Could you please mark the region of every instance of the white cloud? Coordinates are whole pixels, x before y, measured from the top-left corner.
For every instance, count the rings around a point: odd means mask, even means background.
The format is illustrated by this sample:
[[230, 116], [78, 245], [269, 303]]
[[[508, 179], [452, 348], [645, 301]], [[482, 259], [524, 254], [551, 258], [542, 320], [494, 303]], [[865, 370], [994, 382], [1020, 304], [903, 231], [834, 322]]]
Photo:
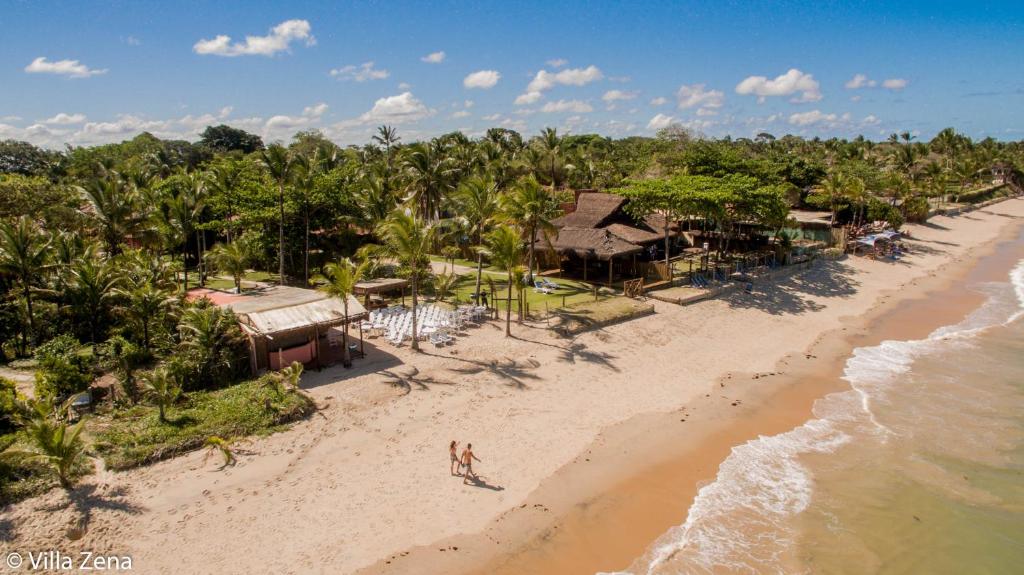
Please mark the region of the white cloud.
[[59, 75], [64, 75], [73, 78], [84, 78], [96, 75], [101, 75], [107, 73], [108, 69], [91, 69], [86, 65], [81, 63], [77, 60], [67, 60], [50, 61], [45, 57], [38, 57], [23, 69], [27, 73], [43, 73]]
[[717, 90], [705, 90], [705, 84], [695, 84], [693, 85], [682, 85], [676, 92], [677, 107], [680, 109], [687, 109], [695, 107], [702, 108], [719, 108], [723, 105], [724, 99], [724, 93]]
[[494, 87], [502, 76], [499, 72], [492, 70], [482, 70], [470, 74], [465, 77], [463, 81], [464, 87], [470, 89], [476, 88], [479, 89], [488, 89]]
[[495, 121], [499, 120], [502, 116], [500, 113], [497, 113], [486, 116], [482, 118], [487, 121]]
[[451, 118], [462, 118], [470, 116], [471, 114], [469, 111], [465, 110], [461, 110], [455, 112], [450, 115]]
[[867, 126], [871, 126], [879, 124], [880, 120], [876, 116], [872, 115], [868, 115], [862, 119], [861, 124]]
[[218, 118], [222, 119], [228, 117], [234, 110], [233, 106], [225, 106], [218, 112]]
[[87, 119], [85, 115], [79, 113], [69, 114], [61, 112], [54, 116], [43, 121], [42, 124], [59, 125], [70, 125], [83, 123]]
[[446, 57], [446, 53], [443, 51], [438, 51], [429, 54], [420, 58], [420, 60], [426, 63], [435, 64], [442, 63]]
[[568, 60], [560, 58], [556, 58], [547, 61], [546, 63], [553, 68], [559, 68], [568, 64]]
[[406, 91], [410, 90], [412, 86], [408, 83], [406, 82], [403, 82], [399, 83], [398, 88], [400, 90]]
[[647, 129], [657, 131], [665, 128], [674, 123], [675, 119], [671, 116], [659, 113], [652, 118], [647, 125]]
[[311, 106], [305, 107], [303, 111], [303, 116], [319, 118], [321, 116], [326, 112], [329, 107], [326, 103], [321, 102]]
[[711, 116], [717, 115], [717, 110], [710, 108], [699, 108], [695, 114], [700, 117]]
[[564, 112], [583, 113], [588, 113], [593, 111], [593, 107], [588, 103], [578, 100], [558, 100], [560, 101], [546, 103], [541, 109], [542, 112], [549, 113], [560, 113]]
[[595, 65], [591, 65], [586, 68], [567, 69], [554, 73], [543, 70], [539, 71], [527, 87], [526, 92], [540, 92], [549, 90], [557, 85], [565, 85], [582, 86], [604, 78], [602, 72]]
[[835, 114], [826, 114], [816, 109], [811, 111], [799, 113], [795, 113], [789, 116], [788, 121], [790, 124], [798, 126], [807, 126], [824, 122], [833, 123], [840, 118]]
[[874, 80], [870, 79], [864, 74], [857, 73], [850, 80], [845, 83], [845, 87], [848, 89], [858, 89], [875, 87], [878, 83]]
[[894, 90], [901, 90], [907, 86], [909, 82], [905, 79], [899, 78], [893, 78], [891, 79], [887, 79], [882, 82], [882, 86], [887, 89]]
[[653, 98], [650, 102], [650, 105], [656, 107], [664, 105], [668, 102], [667, 98], [658, 96], [660, 97]]
[[757, 95], [759, 102], [764, 102], [766, 97], [800, 94], [790, 100], [794, 102], [811, 102], [821, 100], [820, 84], [810, 74], [806, 74], [794, 68], [772, 80], [764, 76], [750, 76], [739, 83], [735, 89], [736, 93], [743, 95]]
[[541, 92], [537, 91], [533, 91], [522, 94], [517, 97], [514, 102], [515, 105], [527, 105], [532, 104], [538, 101], [542, 96]]
[[133, 46], [138, 46], [142, 44], [141, 40], [134, 36], [129, 35], [122, 40], [127, 44]]
[[270, 56], [289, 49], [292, 42], [304, 40], [306, 45], [310, 46], [315, 44], [315, 39], [310, 33], [311, 27], [308, 21], [299, 19], [285, 21], [272, 28], [267, 36], [246, 36], [245, 42], [231, 42], [231, 37], [226, 35], [218, 35], [212, 39], [201, 39], [194, 44], [193, 51], [198, 54], [231, 57], [246, 55], [255, 55]]
[[463, 107], [468, 109], [473, 107], [475, 103], [471, 100], [465, 100], [463, 104]]
[[382, 69], [376, 69], [373, 61], [363, 63], [359, 66], [349, 65], [339, 68], [330, 70], [329, 75], [344, 81], [353, 80], [360, 83], [373, 80], [387, 79], [390, 75], [389, 71]]
[[399, 124], [398, 123], [414, 122], [434, 114], [435, 112], [429, 109], [409, 91], [398, 95], [378, 99], [371, 110], [360, 116], [360, 121], [366, 123], [376, 123], [383, 122]]
[[602, 96], [602, 100], [606, 102], [623, 101], [635, 99], [639, 93], [635, 91], [629, 92], [618, 90], [609, 90]]

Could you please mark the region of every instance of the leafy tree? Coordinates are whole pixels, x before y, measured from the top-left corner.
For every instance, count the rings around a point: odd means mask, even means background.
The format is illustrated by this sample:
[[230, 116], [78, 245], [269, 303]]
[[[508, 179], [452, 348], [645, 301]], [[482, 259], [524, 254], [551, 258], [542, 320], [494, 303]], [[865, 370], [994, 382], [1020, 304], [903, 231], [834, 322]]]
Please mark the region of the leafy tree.
[[91, 370], [86, 364], [85, 358], [79, 354], [80, 343], [70, 334], [63, 334], [52, 339], [36, 348], [35, 357], [38, 363], [35, 388], [36, 396], [42, 398], [64, 398], [86, 390], [93, 379]]
[[203, 132], [200, 137], [199, 145], [216, 152], [223, 152], [238, 151], [247, 154], [264, 149], [261, 137], [235, 128], [222, 124], [217, 126], [208, 126]]
[[84, 317], [89, 329], [89, 337], [95, 351], [99, 341], [99, 330], [105, 319], [109, 307], [121, 280], [108, 261], [95, 256], [90, 250], [70, 266], [70, 280], [67, 287], [69, 299], [80, 317]]
[[685, 180], [677, 178], [673, 180], [643, 180], [630, 183], [629, 187], [619, 189], [614, 191], [627, 199], [626, 211], [635, 218], [642, 219], [655, 214], [659, 215], [663, 224], [666, 272], [671, 274], [670, 259], [670, 227], [672, 223], [681, 221], [685, 216], [695, 213], [695, 205], [691, 188], [680, 184]]
[[32, 176], [45, 176], [52, 170], [57, 159], [53, 154], [24, 141], [4, 140], [0, 142], [0, 173], [11, 173]]

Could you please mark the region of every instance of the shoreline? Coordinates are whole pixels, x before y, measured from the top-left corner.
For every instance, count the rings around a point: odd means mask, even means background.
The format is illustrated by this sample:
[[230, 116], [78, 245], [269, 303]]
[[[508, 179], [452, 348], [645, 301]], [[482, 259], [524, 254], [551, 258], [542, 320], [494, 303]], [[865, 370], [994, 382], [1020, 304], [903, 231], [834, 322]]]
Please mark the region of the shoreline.
[[[525, 572], [538, 575], [624, 571], [669, 529], [682, 524], [700, 487], [714, 480], [719, 466], [735, 446], [757, 438], [786, 432], [813, 418], [813, 403], [829, 394], [851, 389], [841, 378], [846, 360], [855, 349], [889, 340], [921, 339], [940, 327], [958, 322], [984, 302], [984, 295], [967, 288], [964, 280], [973, 275], [972, 282], [1006, 278], [989, 269], [999, 250], [1024, 234], [1024, 222], [1007, 222], [995, 238], [971, 248], [903, 286], [880, 292], [875, 303], [864, 316], [843, 318], [842, 327], [824, 332], [802, 352], [793, 352], [778, 361], [773, 372], [725, 374], [695, 406], [668, 413], [645, 413], [602, 430], [585, 452], [544, 480], [522, 505], [501, 515], [481, 532], [453, 536], [385, 558], [358, 573], [443, 573], [512, 575]], [[1024, 256], [1024, 248], [1018, 246], [1017, 254], [995, 266], [1002, 273]], [[724, 399], [730, 402], [731, 411], [702, 406]]]

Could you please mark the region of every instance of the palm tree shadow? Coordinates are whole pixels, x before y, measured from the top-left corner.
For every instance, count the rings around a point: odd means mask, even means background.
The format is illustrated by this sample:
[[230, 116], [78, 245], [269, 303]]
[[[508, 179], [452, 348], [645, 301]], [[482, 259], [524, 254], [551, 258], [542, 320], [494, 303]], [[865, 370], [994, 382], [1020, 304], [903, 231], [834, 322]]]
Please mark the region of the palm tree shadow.
[[504, 487], [496, 485], [489, 484], [484, 477], [480, 476], [474, 476], [468, 480], [472, 483], [467, 484], [473, 487], [486, 489], [498, 492], [504, 491]]
[[0, 541], [9, 542], [13, 539], [14, 531], [14, 524], [10, 519], [4, 518], [0, 518]]
[[513, 338], [522, 341], [554, 348], [558, 351], [560, 361], [574, 365], [578, 361], [599, 365], [618, 373], [621, 370], [612, 362], [617, 357], [607, 352], [592, 351], [588, 350], [586, 344], [576, 341], [571, 342], [568, 346], [563, 346], [513, 335]]
[[415, 389], [425, 391], [429, 391], [431, 385], [453, 385], [453, 382], [441, 381], [429, 376], [425, 376], [421, 377], [419, 369], [415, 367], [411, 367], [408, 372], [404, 374], [391, 370], [381, 370], [376, 373], [386, 376], [385, 383], [403, 391], [403, 395], [407, 395]]
[[59, 504], [41, 507], [41, 511], [53, 512], [73, 506], [79, 518], [76, 526], [69, 531], [69, 538], [72, 530], [77, 531], [78, 538], [83, 536], [87, 530], [92, 518], [93, 511], [97, 509], [122, 512], [133, 515], [139, 514], [145, 509], [125, 499], [128, 491], [123, 487], [118, 487], [104, 494], [98, 493], [96, 484], [86, 484], [67, 492], [67, 499]]
[[541, 365], [538, 361], [531, 359], [521, 361], [505, 357], [503, 360], [478, 361], [461, 358], [455, 358], [469, 365], [463, 367], [449, 368], [449, 370], [459, 374], [468, 376], [487, 372], [506, 382], [510, 386], [520, 390], [530, 389], [524, 380], [540, 380], [539, 376], [532, 372]]

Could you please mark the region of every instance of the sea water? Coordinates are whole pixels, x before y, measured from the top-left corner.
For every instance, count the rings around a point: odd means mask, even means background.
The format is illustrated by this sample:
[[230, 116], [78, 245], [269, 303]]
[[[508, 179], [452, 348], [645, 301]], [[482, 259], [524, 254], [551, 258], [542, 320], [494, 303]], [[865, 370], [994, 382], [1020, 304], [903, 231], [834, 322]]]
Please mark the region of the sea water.
[[717, 573], [922, 573], [935, 574], [1024, 573], [1024, 262], [1020, 261], [1004, 280], [974, 286], [987, 296], [986, 302], [962, 321], [939, 329], [923, 340], [888, 342], [856, 349], [845, 365], [844, 376], [851, 389], [827, 396], [815, 403], [812, 420], [784, 434], [762, 437], [734, 448], [719, 469], [716, 479], [700, 489], [684, 523], [664, 534], [628, 569], [632, 574]]

